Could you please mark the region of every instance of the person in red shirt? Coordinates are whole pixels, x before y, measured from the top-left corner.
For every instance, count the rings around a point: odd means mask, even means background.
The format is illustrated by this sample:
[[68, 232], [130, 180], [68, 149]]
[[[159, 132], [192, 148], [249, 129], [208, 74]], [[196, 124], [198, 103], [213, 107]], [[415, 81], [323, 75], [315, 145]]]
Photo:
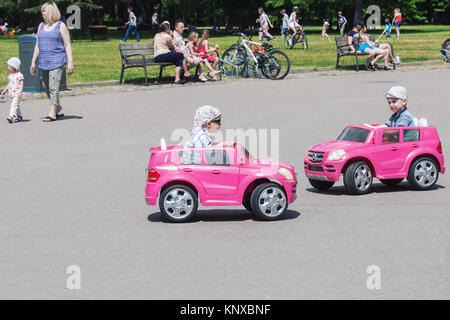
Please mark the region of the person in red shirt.
[[395, 26], [396, 32], [396, 40], [399, 40], [400, 36], [400, 27], [402, 23], [402, 15], [400, 11], [400, 8], [395, 8], [394, 11], [394, 16], [392, 24]]

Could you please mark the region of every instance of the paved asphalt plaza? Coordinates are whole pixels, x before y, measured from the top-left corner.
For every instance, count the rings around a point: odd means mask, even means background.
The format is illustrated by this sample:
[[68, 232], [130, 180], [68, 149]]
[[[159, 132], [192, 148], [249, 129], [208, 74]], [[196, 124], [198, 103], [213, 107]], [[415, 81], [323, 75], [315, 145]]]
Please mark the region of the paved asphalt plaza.
[[[43, 123], [41, 119], [48, 110], [48, 100], [25, 101], [22, 108], [26, 122], [10, 125], [5, 120], [10, 103], [0, 102], [1, 117], [0, 128], [0, 298], [87, 299], [97, 298], [194, 299], [249, 299], [358, 298], [364, 299], [399, 298], [450, 298], [450, 173], [441, 174], [435, 190], [423, 192], [411, 190], [405, 181], [397, 187], [386, 187], [376, 180], [373, 192], [363, 196], [351, 196], [346, 193], [341, 182], [328, 192], [317, 192], [312, 189], [303, 173], [303, 159], [308, 146], [336, 138], [347, 124], [384, 122], [390, 114], [383, 95], [392, 85], [404, 85], [409, 91], [409, 108], [415, 117], [428, 119], [428, 123], [437, 127], [448, 166], [450, 147], [449, 69], [442, 67], [435, 70], [417, 70], [390, 72], [362, 72], [334, 76], [317, 74], [311, 77], [290, 77], [282, 81], [257, 80], [229, 81], [206, 86], [199, 84], [139, 91], [68, 97], [62, 100], [66, 119], [52, 123]], [[148, 207], [144, 202], [145, 171], [149, 156], [148, 147], [159, 145], [161, 136], [168, 139], [175, 128], [191, 129], [195, 109], [204, 103], [218, 106], [223, 114], [223, 129], [280, 129], [280, 159], [295, 166], [299, 172], [298, 200], [290, 206], [284, 220], [272, 222], [260, 222], [241, 207], [200, 208], [197, 220], [189, 223], [175, 224], [162, 221], [158, 207]], [[81, 290], [69, 290], [66, 286], [67, 268], [72, 265], [80, 266]], [[380, 267], [381, 290], [369, 290], [366, 284], [367, 268], [372, 265]]]

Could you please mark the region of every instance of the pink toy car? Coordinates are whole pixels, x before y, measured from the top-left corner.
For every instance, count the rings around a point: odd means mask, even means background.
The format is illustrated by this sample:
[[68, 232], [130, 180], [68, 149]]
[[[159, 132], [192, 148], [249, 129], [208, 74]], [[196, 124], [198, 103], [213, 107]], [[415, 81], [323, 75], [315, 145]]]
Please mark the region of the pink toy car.
[[441, 143], [435, 127], [381, 127], [375, 124], [370, 124], [347, 126], [336, 140], [317, 145], [310, 148], [304, 161], [305, 173], [313, 187], [320, 190], [326, 190], [333, 186], [335, 182], [339, 180], [342, 173], [346, 190], [352, 194], [366, 194], [371, 188], [374, 176], [386, 185], [394, 185], [400, 183], [405, 177], [414, 188], [423, 190], [430, 189], [438, 180], [439, 172], [444, 173], [445, 169]]
[[258, 217], [265, 220], [273, 220], [278, 218], [287, 211], [288, 203], [292, 203], [296, 198], [297, 177], [294, 167], [280, 162], [258, 160], [253, 158], [245, 148], [235, 142], [234, 146], [198, 148], [185, 148], [181, 145], [164, 146], [150, 149], [151, 155], [148, 168], [148, 175], [146, 187], [146, 202], [150, 205], [156, 205], [158, 198], [161, 213], [168, 219], [175, 222], [183, 222], [191, 218], [196, 213], [199, 200], [203, 206], [227, 206], [242, 205]]

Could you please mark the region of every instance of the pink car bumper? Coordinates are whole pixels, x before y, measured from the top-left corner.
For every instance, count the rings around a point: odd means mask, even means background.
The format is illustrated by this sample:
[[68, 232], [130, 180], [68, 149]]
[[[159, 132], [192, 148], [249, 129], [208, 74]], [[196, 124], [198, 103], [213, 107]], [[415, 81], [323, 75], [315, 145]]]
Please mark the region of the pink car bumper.
[[147, 204], [150, 205], [155, 206], [157, 203], [157, 201], [159, 193], [161, 186], [159, 183], [148, 183], [147, 182], [145, 191], [146, 193], [145, 199]]
[[286, 192], [287, 196], [288, 203], [293, 203], [297, 198], [296, 190], [297, 186], [297, 181], [285, 180], [283, 181], [282, 182], [283, 186]]
[[344, 165], [346, 161], [323, 161], [320, 163], [313, 163], [306, 157], [304, 160], [304, 168], [306, 176], [310, 179], [325, 181], [333, 181], [335, 182], [339, 181], [341, 172]]

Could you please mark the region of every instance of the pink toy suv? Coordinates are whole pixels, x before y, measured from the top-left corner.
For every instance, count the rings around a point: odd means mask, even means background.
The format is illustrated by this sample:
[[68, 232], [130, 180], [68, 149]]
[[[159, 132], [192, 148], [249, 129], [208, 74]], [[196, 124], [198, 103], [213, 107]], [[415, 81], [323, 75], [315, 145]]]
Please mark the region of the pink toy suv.
[[258, 160], [253, 158], [245, 148], [236, 142], [233, 146], [184, 149], [182, 145], [164, 146], [150, 149], [151, 155], [148, 168], [148, 175], [146, 187], [146, 202], [150, 205], [156, 205], [158, 198], [161, 213], [168, 219], [175, 222], [183, 222], [191, 218], [196, 213], [199, 200], [203, 206], [227, 206], [242, 205], [258, 217], [265, 220], [275, 220], [281, 216], [287, 211], [288, 203], [292, 203], [296, 198], [297, 177], [294, 167], [280, 162]]
[[439, 172], [444, 173], [445, 169], [441, 143], [435, 127], [380, 127], [376, 124], [370, 125], [366, 124], [346, 127], [336, 140], [317, 145], [310, 148], [304, 161], [304, 170], [312, 186], [320, 190], [326, 190], [333, 186], [335, 182], [339, 180], [342, 173], [345, 187], [350, 194], [366, 194], [371, 188], [374, 176], [386, 185], [394, 185], [400, 183], [405, 177], [414, 188], [423, 190], [430, 189], [438, 180]]

